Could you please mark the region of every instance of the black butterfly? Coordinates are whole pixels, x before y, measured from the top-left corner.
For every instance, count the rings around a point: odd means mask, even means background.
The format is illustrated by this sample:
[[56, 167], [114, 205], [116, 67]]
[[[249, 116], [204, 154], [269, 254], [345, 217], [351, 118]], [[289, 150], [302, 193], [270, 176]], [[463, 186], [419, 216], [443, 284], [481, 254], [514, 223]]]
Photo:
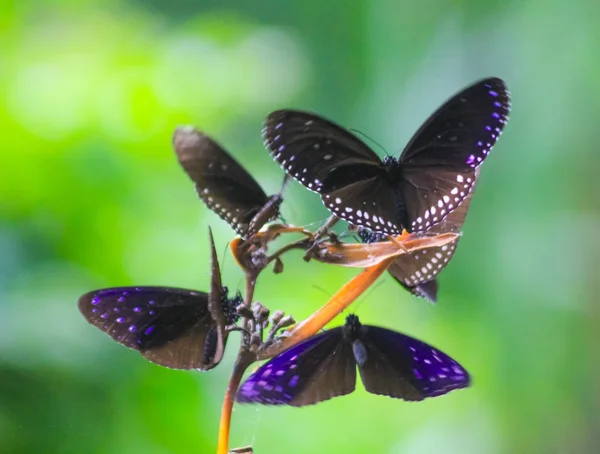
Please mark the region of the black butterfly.
[[243, 239], [247, 239], [256, 234], [264, 224], [275, 219], [279, 216], [279, 208], [283, 200], [280, 194], [268, 197], [259, 185], [246, 170], [215, 141], [191, 127], [180, 127], [175, 130], [173, 138], [173, 145], [179, 161], [184, 170], [195, 184], [197, 193], [206, 206], [213, 211], [229, 224]]
[[290, 110], [275, 111], [267, 117], [263, 131], [264, 140], [273, 157], [287, 173], [309, 189], [320, 194], [325, 205], [335, 215], [353, 224], [365, 227], [375, 232], [398, 234], [405, 230], [409, 232], [423, 232], [440, 222], [466, 198], [475, 180], [474, 171], [486, 158], [507, 122], [510, 105], [509, 94], [503, 81], [497, 78], [489, 78], [478, 82], [455, 95], [433, 114], [411, 139], [398, 159], [390, 156], [382, 160], [358, 138], [338, 125], [312, 113]]
[[162, 366], [178, 369], [193, 369], [208, 370], [216, 366], [222, 359], [228, 334], [226, 326], [236, 322], [238, 318], [236, 308], [242, 301], [240, 294], [228, 299], [228, 289], [221, 284], [220, 271], [212, 238], [210, 233], [212, 252], [212, 274], [210, 294], [202, 292], [177, 288], [147, 286], [143, 287], [123, 287], [95, 290], [80, 297], [78, 303], [79, 310], [88, 322], [103, 331], [116, 341], [127, 347], [138, 351], [147, 359]]
[[[437, 302], [438, 283], [435, 276], [444, 269], [455, 253], [459, 237], [446, 245], [426, 248], [399, 256], [387, 270], [397, 282], [414, 295], [424, 298], [432, 302]], [[459, 233], [464, 223], [473, 194], [475, 184], [474, 184], [470, 192], [457, 208], [453, 211], [441, 222], [430, 228], [428, 234]], [[388, 240], [387, 235], [374, 232], [359, 226], [358, 235], [362, 241], [368, 243]], [[480, 169], [476, 168], [474, 173], [475, 183], [479, 176]]]
[[400, 333], [383, 328], [361, 324], [355, 315], [349, 315], [344, 326], [332, 329], [312, 337], [285, 351], [262, 366], [246, 380], [239, 390], [236, 398], [238, 402], [271, 405], [283, 405], [302, 406], [314, 404], [337, 396], [349, 394], [356, 388], [356, 366], [358, 366], [363, 383], [368, 392], [411, 401], [416, 401], [445, 394], [453, 390], [469, 386], [470, 378], [466, 370], [450, 357], [426, 343]]

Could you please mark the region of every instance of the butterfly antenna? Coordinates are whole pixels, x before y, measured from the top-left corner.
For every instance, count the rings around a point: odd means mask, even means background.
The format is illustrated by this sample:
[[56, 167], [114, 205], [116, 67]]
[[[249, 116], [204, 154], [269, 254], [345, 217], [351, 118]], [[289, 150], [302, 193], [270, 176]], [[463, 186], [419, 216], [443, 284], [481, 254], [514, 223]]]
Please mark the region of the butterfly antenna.
[[[290, 176], [286, 173], [284, 176], [282, 183], [281, 188], [279, 192], [279, 196], [283, 199], [283, 193], [286, 188], [288, 183], [290, 180]], [[280, 210], [278, 218], [285, 224], [287, 224], [286, 220], [283, 217]]]
[[329, 292], [323, 288], [315, 284], [313, 284], [312, 287], [320, 291], [325, 294], [328, 298], [331, 298], [333, 295]]
[[239, 278], [236, 286], [237, 291], [240, 292], [241, 284], [244, 279], [244, 277], [240, 277], [242, 278]]
[[290, 180], [290, 176], [286, 173], [284, 176], [279, 194], [282, 195], [283, 193], [283, 192], [287, 186], [287, 185]]
[[227, 244], [223, 250], [222, 259], [220, 263], [221, 273], [223, 273], [223, 271], [225, 264], [226, 254], [228, 247], [229, 249], [229, 244]]
[[357, 313], [359, 308], [363, 303], [365, 301], [367, 301], [374, 292], [383, 282], [383, 280], [379, 280], [369, 288], [369, 289], [360, 300], [355, 303], [355, 307], [353, 309], [353, 313]]
[[367, 139], [376, 145], [383, 151], [385, 155], [389, 157], [390, 156], [387, 152], [385, 148], [380, 144], [370, 137], [362, 132], [358, 130], [352, 128], [348, 130], [359, 135], [360, 135]]

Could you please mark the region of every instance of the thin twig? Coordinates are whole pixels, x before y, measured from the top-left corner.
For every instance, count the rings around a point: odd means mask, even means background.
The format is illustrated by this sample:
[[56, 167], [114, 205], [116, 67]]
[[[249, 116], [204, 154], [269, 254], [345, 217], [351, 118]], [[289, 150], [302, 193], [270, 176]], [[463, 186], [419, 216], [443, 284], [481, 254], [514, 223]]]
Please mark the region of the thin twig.
[[255, 361], [256, 356], [244, 348], [240, 348], [227, 388], [222, 407], [217, 449], [217, 454], [228, 454], [229, 450], [229, 436], [233, 406], [238, 389], [245, 370]]
[[278, 258], [286, 252], [290, 250], [297, 249], [305, 249], [306, 239], [302, 239], [286, 245], [281, 248], [267, 258], [267, 264], [271, 263], [274, 260]]

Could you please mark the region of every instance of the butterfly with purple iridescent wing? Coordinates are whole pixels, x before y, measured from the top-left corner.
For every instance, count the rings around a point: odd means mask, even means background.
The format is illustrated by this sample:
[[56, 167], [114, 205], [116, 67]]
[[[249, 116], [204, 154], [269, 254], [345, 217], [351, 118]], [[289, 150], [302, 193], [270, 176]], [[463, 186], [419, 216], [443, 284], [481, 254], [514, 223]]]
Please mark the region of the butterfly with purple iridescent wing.
[[470, 376], [463, 367], [444, 353], [425, 343], [403, 334], [383, 328], [361, 324], [355, 315], [349, 315], [344, 326], [335, 328], [316, 335], [285, 351], [262, 366], [245, 381], [238, 391], [236, 401], [243, 403], [301, 406], [310, 405], [352, 392], [355, 388], [357, 365], [365, 388], [368, 392], [411, 401], [417, 401], [447, 393], [453, 390], [467, 387], [470, 383]]
[[146, 286], [107, 288], [89, 292], [80, 297], [78, 303], [79, 310], [87, 321], [107, 334], [114, 340], [127, 347], [138, 351], [147, 359], [161, 366], [178, 369], [193, 369], [208, 370], [216, 366], [222, 358], [227, 337], [226, 325], [234, 323], [238, 318], [236, 308], [242, 301], [240, 294], [232, 298], [228, 298], [228, 289], [221, 284], [220, 272], [213, 239], [210, 232], [212, 263], [211, 290], [209, 294], [199, 291], [167, 287]]
[[411, 232], [424, 232], [445, 219], [467, 196], [475, 180], [474, 171], [484, 160], [501, 134], [507, 121], [510, 108], [510, 95], [503, 81], [497, 78], [488, 78], [471, 85], [451, 98], [428, 119], [408, 143], [399, 158], [388, 156], [383, 161], [362, 141], [340, 126], [316, 114], [292, 110], [281, 110], [271, 113], [265, 121], [263, 132], [264, 141], [272, 156], [286, 172], [310, 190], [319, 193], [325, 206], [335, 215], [353, 224], [384, 234], [399, 234], [404, 230]]

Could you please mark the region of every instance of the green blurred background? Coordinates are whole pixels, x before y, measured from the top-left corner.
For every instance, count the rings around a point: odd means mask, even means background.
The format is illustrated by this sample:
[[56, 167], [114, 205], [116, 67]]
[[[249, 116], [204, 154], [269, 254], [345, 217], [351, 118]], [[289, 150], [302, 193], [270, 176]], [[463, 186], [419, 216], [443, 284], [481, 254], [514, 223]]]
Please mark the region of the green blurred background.
[[[456, 256], [441, 277], [439, 304], [434, 307], [405, 293], [387, 275], [353, 307], [365, 323], [385, 325], [426, 340], [458, 359], [473, 375], [473, 387], [416, 404], [367, 394], [359, 383], [355, 394], [303, 409], [242, 406], [234, 408], [231, 447], [253, 444], [256, 453], [400, 453], [405, 454], [600, 453], [599, 305], [593, 296], [600, 288], [596, 275], [600, 263], [598, 157], [600, 90], [600, 7], [596, 0], [469, 1], [315, 0], [276, 2], [269, 0], [35, 1], [1, 2], [0, 23], [0, 117], [3, 133], [0, 173], [0, 453], [214, 453], [221, 402], [239, 335], [233, 334], [224, 363], [208, 374], [160, 369], [84, 322], [75, 305], [79, 295], [94, 288], [137, 284], [172, 285], [207, 290], [209, 282], [208, 225], [213, 226], [224, 261], [224, 280], [232, 289], [243, 289], [242, 275], [225, 248], [233, 231], [202, 205], [171, 151], [171, 135], [175, 125], [190, 123], [219, 139], [257, 178], [270, 194], [279, 190], [282, 173], [261, 145], [261, 121], [270, 111], [285, 107], [308, 108], [371, 136], [390, 153], [400, 150], [427, 116], [450, 95], [478, 78], [493, 75], [505, 78], [513, 95], [511, 120], [483, 170]], [[284, 275], [264, 274], [255, 296], [272, 309], [283, 309], [301, 320], [359, 271], [303, 262], [296, 252], [286, 256]], [[288, 186], [283, 213], [288, 223], [307, 224], [324, 220], [328, 214], [316, 196], [294, 182]]]

